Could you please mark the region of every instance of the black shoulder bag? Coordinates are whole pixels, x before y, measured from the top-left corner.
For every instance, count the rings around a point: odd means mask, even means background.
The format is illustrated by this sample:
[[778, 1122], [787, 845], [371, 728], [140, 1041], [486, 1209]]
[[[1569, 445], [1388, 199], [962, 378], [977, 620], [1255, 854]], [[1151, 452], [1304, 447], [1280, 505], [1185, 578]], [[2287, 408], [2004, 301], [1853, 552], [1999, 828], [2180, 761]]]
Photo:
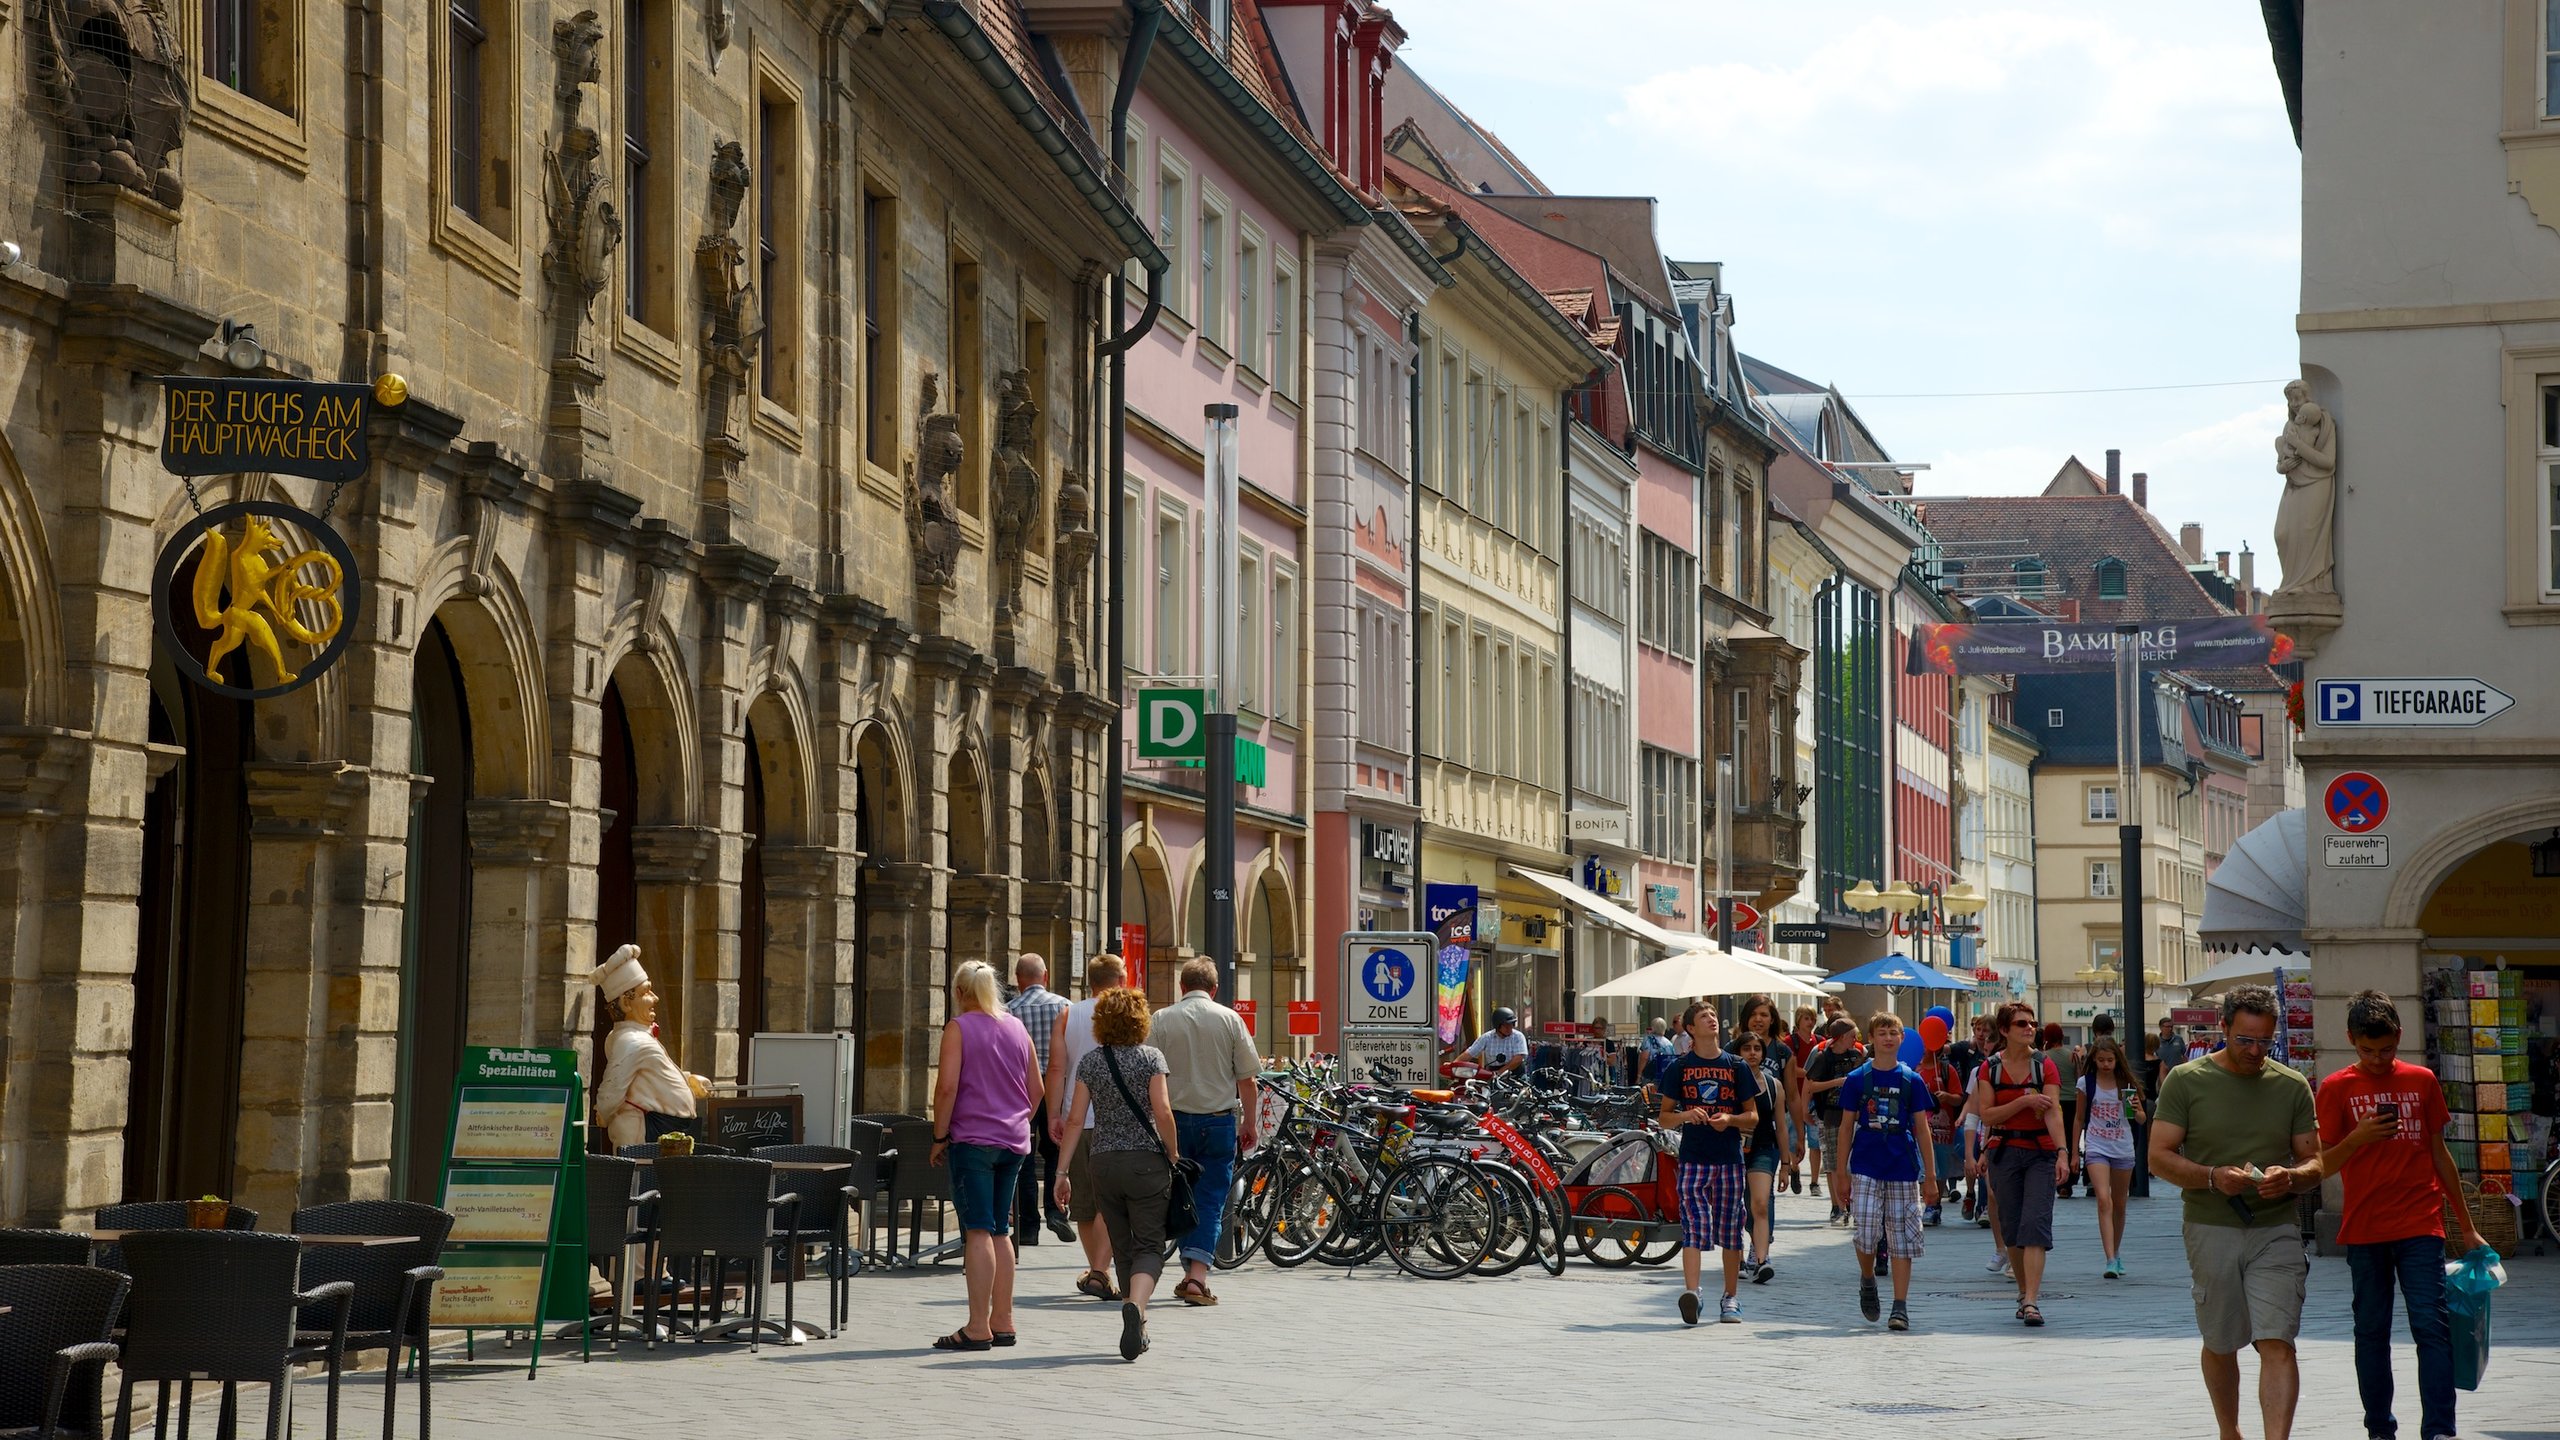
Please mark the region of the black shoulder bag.
[[[1199, 1162], [1188, 1158], [1179, 1158], [1172, 1165], [1172, 1179], [1166, 1202], [1165, 1235], [1173, 1240], [1186, 1237], [1197, 1227], [1199, 1220], [1194, 1188], [1201, 1172]], [[1154, 1123], [1152, 1111], [1128, 1085], [1111, 1047], [1099, 1047], [1119, 1091], [1134, 1117], [1146, 1122], [1162, 1142], [1169, 1140]]]

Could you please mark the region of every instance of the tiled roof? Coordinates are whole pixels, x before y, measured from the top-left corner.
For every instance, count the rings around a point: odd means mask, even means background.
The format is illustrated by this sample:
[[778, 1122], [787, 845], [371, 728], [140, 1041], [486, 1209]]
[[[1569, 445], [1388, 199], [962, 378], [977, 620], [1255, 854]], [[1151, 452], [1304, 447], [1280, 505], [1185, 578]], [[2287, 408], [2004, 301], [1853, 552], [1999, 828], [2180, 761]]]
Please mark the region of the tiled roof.
[[[1919, 499], [1920, 521], [1942, 545], [1947, 583], [1966, 599], [1990, 593], [2014, 593], [2015, 565], [2030, 556], [2043, 564], [2042, 595], [2025, 597], [2038, 609], [2059, 614], [2075, 608], [2082, 623], [2153, 622], [2230, 613], [2188, 573], [2187, 562], [2156, 519], [2122, 495], [2048, 495]], [[2206, 683], [2237, 692], [2277, 688], [2279, 682], [2263, 666], [2194, 673]], [[2112, 558], [2124, 564], [2126, 587], [2124, 599], [2100, 598], [2099, 562]]]

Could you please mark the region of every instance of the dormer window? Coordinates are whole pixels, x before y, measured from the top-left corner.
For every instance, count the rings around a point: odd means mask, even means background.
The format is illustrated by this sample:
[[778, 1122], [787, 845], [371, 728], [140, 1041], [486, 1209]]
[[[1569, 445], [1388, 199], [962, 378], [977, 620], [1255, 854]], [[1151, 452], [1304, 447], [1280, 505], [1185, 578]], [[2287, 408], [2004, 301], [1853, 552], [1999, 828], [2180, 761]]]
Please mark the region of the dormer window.
[[2012, 567], [2012, 576], [2016, 593], [2022, 597], [2040, 597], [2045, 591], [2045, 570], [2040, 560], [2030, 558], [2015, 562]]
[[2095, 566], [2098, 596], [2101, 600], [2119, 600], [2127, 598], [2126, 568], [2121, 560], [2114, 557], [2106, 557]]

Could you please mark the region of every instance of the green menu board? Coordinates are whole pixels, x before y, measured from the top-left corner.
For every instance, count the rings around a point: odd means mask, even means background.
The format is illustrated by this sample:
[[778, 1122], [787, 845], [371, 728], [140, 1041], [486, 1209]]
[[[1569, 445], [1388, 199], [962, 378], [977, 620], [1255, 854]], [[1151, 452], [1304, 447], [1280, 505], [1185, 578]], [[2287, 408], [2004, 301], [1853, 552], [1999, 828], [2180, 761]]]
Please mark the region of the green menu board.
[[478, 1329], [525, 1330], [533, 1335], [528, 1377], [537, 1371], [546, 1322], [584, 1322], [589, 1312], [585, 1235], [583, 1087], [574, 1050], [518, 1047], [467, 1047], [456, 1083], [444, 1166], [443, 1207], [456, 1216], [430, 1313], [432, 1326], [465, 1329], [467, 1343]]

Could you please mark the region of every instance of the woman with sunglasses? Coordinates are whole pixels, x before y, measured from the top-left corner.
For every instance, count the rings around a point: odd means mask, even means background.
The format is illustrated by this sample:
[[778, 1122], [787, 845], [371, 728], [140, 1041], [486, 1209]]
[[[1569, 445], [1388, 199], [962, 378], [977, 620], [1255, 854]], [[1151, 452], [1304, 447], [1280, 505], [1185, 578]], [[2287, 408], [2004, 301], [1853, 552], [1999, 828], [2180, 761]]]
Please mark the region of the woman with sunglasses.
[[2032, 1008], [2018, 1001], [2000, 1005], [1994, 1023], [2003, 1050], [1976, 1072], [1972, 1099], [1988, 1128], [1992, 1150], [1989, 1168], [2000, 1234], [2021, 1294], [2015, 1317], [2031, 1329], [2045, 1324], [2038, 1302], [2045, 1258], [2053, 1243], [2052, 1219], [2057, 1186], [2069, 1175], [2059, 1071], [2036, 1050], [2037, 1024]]

